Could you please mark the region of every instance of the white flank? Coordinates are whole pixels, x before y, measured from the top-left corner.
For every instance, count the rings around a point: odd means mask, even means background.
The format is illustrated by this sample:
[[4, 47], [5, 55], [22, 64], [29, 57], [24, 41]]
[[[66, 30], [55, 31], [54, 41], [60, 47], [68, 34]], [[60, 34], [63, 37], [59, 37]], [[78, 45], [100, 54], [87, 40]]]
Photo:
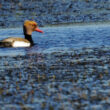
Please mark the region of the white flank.
[[30, 47], [30, 43], [28, 43], [21, 41], [16, 41], [13, 43], [13, 47]]

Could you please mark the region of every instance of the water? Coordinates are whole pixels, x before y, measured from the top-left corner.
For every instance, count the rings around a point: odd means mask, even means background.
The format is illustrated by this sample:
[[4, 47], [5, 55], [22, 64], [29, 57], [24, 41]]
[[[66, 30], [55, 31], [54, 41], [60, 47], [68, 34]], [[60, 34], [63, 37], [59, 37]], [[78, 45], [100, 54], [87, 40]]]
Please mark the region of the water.
[[[33, 37], [35, 44], [35, 46], [28, 48], [0, 48], [0, 108], [4, 110], [17, 110], [21, 109], [30, 110], [73, 110], [79, 109], [90, 110], [109, 110], [110, 106], [110, 56], [110, 25], [87, 25], [85, 26], [76, 26], [46, 27], [41, 29], [46, 33], [41, 34], [34, 32]], [[16, 36], [23, 37], [22, 33], [22, 29], [2, 29], [0, 32], [0, 39], [12, 36]]]
[[[31, 53], [34, 52], [34, 53], [36, 52], [52, 50], [55, 51], [53, 50], [68, 48], [72, 48], [77, 49], [75, 48], [92, 47], [109, 46], [110, 46], [110, 41], [109, 43], [110, 37], [110, 26], [108, 25], [104, 26], [106, 25], [90, 25], [85, 26], [71, 26], [65, 27], [67, 26], [59, 27], [51, 27], [43, 28], [41, 29], [45, 32], [44, 34], [40, 34], [35, 32], [33, 34], [33, 38], [34, 42], [36, 45], [34, 47], [26, 49], [22, 48], [12, 48], [8, 49], [6, 48], [4, 49], [0, 48], [0, 54], [1, 56], [6, 55], [12, 55], [12, 52], [15, 55], [23, 54], [23, 55], [29, 52]], [[0, 40], [4, 38], [6, 38], [12, 36], [12, 37], [16, 36], [21, 37], [25, 37], [21, 34], [23, 34], [22, 29], [3, 29], [1, 30], [0, 31]], [[4, 52], [5, 50], [5, 54]]]

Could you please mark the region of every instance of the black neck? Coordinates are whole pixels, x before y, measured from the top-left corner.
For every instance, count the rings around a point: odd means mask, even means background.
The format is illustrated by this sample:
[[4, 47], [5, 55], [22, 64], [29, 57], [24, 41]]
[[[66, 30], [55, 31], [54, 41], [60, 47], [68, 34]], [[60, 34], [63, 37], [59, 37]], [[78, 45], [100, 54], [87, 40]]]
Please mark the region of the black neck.
[[27, 34], [25, 34], [25, 39], [27, 39], [31, 44], [31, 46], [35, 44], [34, 43], [32, 39], [32, 36]]

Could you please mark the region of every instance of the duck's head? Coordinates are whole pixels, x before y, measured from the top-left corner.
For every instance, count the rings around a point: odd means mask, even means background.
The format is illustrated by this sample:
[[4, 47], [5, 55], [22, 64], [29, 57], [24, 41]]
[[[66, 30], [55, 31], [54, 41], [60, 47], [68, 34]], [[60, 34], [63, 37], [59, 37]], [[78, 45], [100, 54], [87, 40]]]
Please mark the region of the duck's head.
[[32, 32], [36, 31], [42, 33], [44, 32], [38, 28], [38, 24], [34, 21], [26, 20], [24, 23], [23, 28], [25, 36], [27, 33], [27, 35], [31, 35], [32, 33]]

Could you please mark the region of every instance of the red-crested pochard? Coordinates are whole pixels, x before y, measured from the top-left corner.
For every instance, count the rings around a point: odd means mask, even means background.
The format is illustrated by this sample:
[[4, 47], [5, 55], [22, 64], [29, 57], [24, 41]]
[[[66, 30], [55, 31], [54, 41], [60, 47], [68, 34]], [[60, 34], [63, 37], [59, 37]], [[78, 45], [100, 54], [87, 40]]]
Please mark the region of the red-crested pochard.
[[36, 31], [42, 33], [43, 33], [43, 31], [39, 29], [37, 23], [34, 21], [32, 21], [26, 20], [23, 25], [23, 29], [25, 38], [13, 37], [11, 37], [4, 39], [0, 41], [0, 47], [29, 47], [34, 45], [34, 43], [32, 39], [32, 32]]

